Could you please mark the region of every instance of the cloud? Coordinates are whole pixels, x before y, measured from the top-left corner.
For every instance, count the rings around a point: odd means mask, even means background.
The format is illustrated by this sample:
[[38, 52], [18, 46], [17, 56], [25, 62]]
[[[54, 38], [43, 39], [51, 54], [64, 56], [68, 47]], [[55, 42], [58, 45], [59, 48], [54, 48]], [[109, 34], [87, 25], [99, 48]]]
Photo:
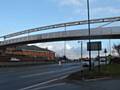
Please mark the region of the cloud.
[[83, 9], [86, 8], [86, 0], [53, 0], [54, 2], [57, 6], [58, 10], [62, 11], [64, 14], [64, 11], [67, 11], [71, 13], [65, 17], [70, 18], [76, 17], [76, 15], [83, 15], [84, 17], [84, 11], [85, 13], [87, 12]]
[[[91, 17], [95, 18], [96, 17], [107, 17], [108, 15], [108, 17], [113, 15], [114, 16], [119, 15], [120, 14], [120, 10], [119, 7], [115, 6], [116, 5], [107, 4], [107, 0], [103, 6], [101, 3], [103, 1], [90, 0], [90, 5], [91, 9], [90, 7]], [[54, 0], [59, 7], [60, 5], [61, 10], [70, 10], [71, 11], [71, 15], [75, 16], [77, 15], [81, 16], [80, 15], [84, 16], [88, 14], [86, 14], [87, 12], [87, 7], [86, 9], [87, 0]], [[114, 3], [118, 3], [116, 2], [118, 1], [114, 2]]]
[[[77, 59], [81, 57], [81, 50], [80, 43], [76, 42], [77, 41], [74, 41], [70, 42], [66, 42], [66, 45], [65, 54], [68, 58], [73, 59]], [[56, 54], [56, 56], [63, 56], [64, 54], [64, 42], [53, 42], [49, 43], [40, 43], [34, 44], [32, 45], [36, 45], [42, 48], [48, 48], [50, 50], [54, 51]], [[84, 42], [83, 47], [83, 57], [88, 57], [88, 53], [86, 48], [86, 44]], [[96, 54], [93, 55], [96, 56]]]
[[117, 14], [115, 15], [120, 14], [120, 9], [118, 8], [112, 7], [108, 7], [102, 8], [104, 7], [99, 7], [97, 8], [93, 8], [92, 12], [90, 12], [94, 14], [94, 16], [99, 14], [98, 13], [101, 15], [102, 13], [102, 15], [105, 14], [103, 15], [108, 14], [106, 15], [110, 14], [109, 15]]
[[65, 6], [69, 6], [73, 7], [74, 5], [74, 7], [78, 7], [82, 5], [82, 1], [84, 0], [60, 0], [59, 4], [60, 2], [60, 5]]
[[[80, 44], [73, 42], [69, 42], [71, 43], [67, 42], [66, 44], [66, 48], [65, 52], [67, 52], [65, 54], [68, 58], [73, 59], [77, 59], [81, 57], [81, 51]], [[42, 48], [48, 48], [50, 50], [54, 51], [56, 54], [56, 56], [63, 56], [64, 54], [64, 42], [53, 42], [49, 43], [44, 43], [32, 44], [38, 46]], [[83, 44], [83, 57], [88, 57], [88, 52], [86, 46], [86, 44]], [[92, 57], [96, 57], [97, 56], [97, 52], [92, 52]], [[101, 56], [104, 56], [103, 49], [101, 52]]]
[[[81, 7], [86, 6], [87, 2], [87, 0], [55, 0], [60, 4], [58, 5], [64, 6], [77, 7], [77, 8]], [[90, 0], [90, 4], [91, 3], [95, 2], [95, 0]]]
[[[55, 54], [58, 56], [63, 56], [64, 54], [64, 42], [54, 42], [52, 43], [43, 43], [33, 44], [34, 45], [38, 46], [42, 48], [47, 48], [57, 53]], [[80, 47], [76, 46], [74, 46], [71, 44], [67, 42], [66, 45], [65, 53], [66, 51], [65, 55], [69, 58], [72, 59], [76, 59], [80, 58]], [[84, 49], [84, 51], [85, 51], [85, 50]], [[31, 44], [31, 45], [32, 45], [32, 44]]]
[[[35, 44], [38, 46], [43, 48], [47, 48], [51, 50], [61, 50], [62, 49], [63, 51], [64, 46], [64, 42], [59, 43], [61, 42], [54, 42], [52, 43], [41, 43]], [[68, 50], [72, 48], [73, 47], [69, 45], [71, 44], [66, 44], [66, 49]]]

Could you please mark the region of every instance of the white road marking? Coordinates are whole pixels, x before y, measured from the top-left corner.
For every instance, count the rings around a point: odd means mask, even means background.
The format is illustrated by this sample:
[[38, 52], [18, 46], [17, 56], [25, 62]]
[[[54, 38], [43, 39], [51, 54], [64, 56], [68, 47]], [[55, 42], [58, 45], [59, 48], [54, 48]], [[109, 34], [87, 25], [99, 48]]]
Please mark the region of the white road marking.
[[33, 90], [39, 90], [48, 88], [52, 88], [53, 87], [65, 85], [65, 83], [57, 83], [59, 84], [55, 84], [46, 86], [36, 88]]
[[108, 78], [108, 80], [112, 78], [110, 77], [104, 77], [102, 78], [93, 79], [83, 80], [85, 81], [89, 81], [87, 82], [92, 81], [103, 80], [107, 80]]
[[60, 72], [71, 70], [77, 68], [81, 66], [75, 66], [75, 67], [64, 69], [58, 71], [58, 70], [46, 72], [33, 74], [28, 75], [20, 76], [20, 78], [27, 78], [37, 76], [48, 74], [51, 74], [57, 72], [59, 73]]
[[[29, 75], [21, 76], [21, 78], [31, 77], [41, 75], [52, 73], [59, 72], [59, 73], [63, 71], [68, 71], [59, 75], [63, 77], [57, 78], [59, 77], [57, 77], [54, 79], [47, 81], [41, 83], [35, 84], [34, 85], [23, 88], [17, 90], [29, 90], [33, 88], [37, 88], [39, 86], [40, 87], [42, 85], [48, 84], [53, 82], [59, 80], [63, 79], [69, 75], [65, 75], [68, 73], [69, 70], [69, 73], [73, 72], [72, 69], [76, 69], [80, 68], [80, 66], [76, 66], [76, 67], [69, 68], [60, 70], [58, 71], [59, 70], [54, 71], [46, 72], [42, 73], [44, 74], [40, 73]], [[63, 75], [64, 75], [65, 76], [63, 76]]]
[[46, 72], [33, 74], [28, 75], [20, 76], [20, 78], [29, 78], [30, 77], [43, 75], [53, 73], [56, 71], [48, 71], [50, 72]]
[[58, 78], [47, 81], [40, 83], [30, 86], [23, 88], [17, 90], [28, 90], [32, 88], [34, 88], [38, 86], [46, 84], [59, 80], [63, 79], [67, 76], [63, 76], [63, 77]]

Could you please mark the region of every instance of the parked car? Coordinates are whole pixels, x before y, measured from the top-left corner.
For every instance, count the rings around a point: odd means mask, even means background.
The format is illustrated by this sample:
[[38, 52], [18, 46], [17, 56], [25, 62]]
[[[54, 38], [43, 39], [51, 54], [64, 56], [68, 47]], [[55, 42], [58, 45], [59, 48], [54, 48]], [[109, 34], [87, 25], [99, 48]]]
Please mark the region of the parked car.
[[106, 61], [107, 58], [105, 56], [101, 56], [98, 60], [98, 57], [96, 58], [95, 59], [96, 62], [99, 62], [100, 60], [100, 64], [106, 64], [107, 63], [108, 65], [109, 61], [108, 60]]
[[[86, 61], [82, 61], [82, 66], [85, 67], [89, 67], [89, 61], [88, 60]], [[92, 66], [94, 66], [94, 61], [92, 59], [91, 62]]]

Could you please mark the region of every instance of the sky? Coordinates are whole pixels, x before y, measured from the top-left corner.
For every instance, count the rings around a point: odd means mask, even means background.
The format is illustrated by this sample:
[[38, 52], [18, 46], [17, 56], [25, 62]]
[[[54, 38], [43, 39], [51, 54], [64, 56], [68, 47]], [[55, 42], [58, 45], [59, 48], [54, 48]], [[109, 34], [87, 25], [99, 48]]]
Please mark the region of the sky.
[[[16, 32], [32, 28], [40, 27], [41, 26], [48, 25], [65, 22], [82, 20], [86, 20], [87, 18], [86, 0], [0, 0], [0, 12], [1, 10], [0, 17], [0, 36], [15, 32]], [[95, 18], [99, 18], [110, 17], [120, 16], [120, 4], [119, 6], [120, 0], [90, 0], [90, 17], [91, 19]], [[70, 58], [78, 58], [80, 55], [80, 46], [78, 42], [79, 41], [67, 41], [67, 46], [66, 44], [67, 49], [67, 53]], [[65, 42], [54, 42], [50, 43], [45, 43], [37, 44], [38, 46], [46, 48], [46, 47], [56, 52], [58, 56], [59, 55], [63, 55], [64, 43]], [[104, 40], [103, 43], [103, 48], [109, 48], [109, 40]], [[119, 26], [120, 23], [118, 22], [108, 25], [109, 26]], [[112, 44], [117, 44], [120, 42], [117, 40], [111, 40]], [[95, 24], [97, 25], [92, 25], [92, 27], [96, 27], [102, 24]], [[88, 41], [84, 41], [84, 49], [86, 49], [86, 42]], [[87, 51], [84, 50], [84, 53], [86, 57], [87, 55]], [[78, 28], [88, 28], [85, 26], [81, 26]], [[62, 28], [63, 30], [65, 29], [63, 28]]]

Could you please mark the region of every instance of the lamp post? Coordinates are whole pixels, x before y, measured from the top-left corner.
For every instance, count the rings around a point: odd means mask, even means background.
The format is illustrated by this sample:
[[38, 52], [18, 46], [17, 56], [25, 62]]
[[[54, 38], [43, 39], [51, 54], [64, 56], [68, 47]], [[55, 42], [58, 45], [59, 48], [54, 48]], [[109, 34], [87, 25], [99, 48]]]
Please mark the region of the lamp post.
[[106, 56], [107, 52], [107, 49], [105, 47], [104, 51], [105, 55], [105, 64], [107, 64], [107, 54]]
[[81, 61], [83, 57], [83, 42], [82, 41], [78, 41], [78, 43], [81, 43]]
[[112, 54], [111, 51], [111, 39], [109, 39], [109, 46], [110, 56]]
[[[89, 40], [89, 44], [90, 46], [89, 47], [91, 48], [91, 38], [90, 25], [90, 9], [89, 0], [87, 0], [87, 9], [88, 21], [88, 33], [89, 37], [88, 35]], [[91, 70], [91, 49], [89, 51], [89, 70]]]
[[[64, 56], [63, 57], [65, 61], [67, 59], [66, 52], [66, 39], [64, 42]], [[66, 34], [66, 24], [65, 26], [65, 36]]]

